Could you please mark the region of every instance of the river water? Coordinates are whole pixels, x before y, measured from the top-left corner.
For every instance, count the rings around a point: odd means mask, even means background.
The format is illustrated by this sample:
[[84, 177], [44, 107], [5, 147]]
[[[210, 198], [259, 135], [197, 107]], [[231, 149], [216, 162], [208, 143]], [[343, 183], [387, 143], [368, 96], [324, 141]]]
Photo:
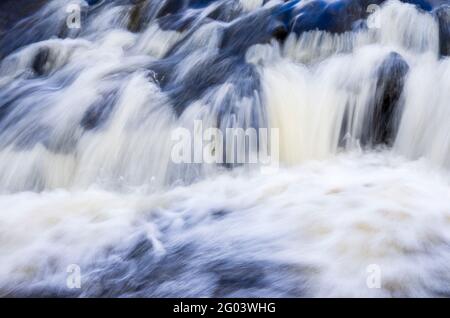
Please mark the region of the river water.
[[[449, 7], [442, 1], [314, 1], [212, 0], [76, 1], [54, 0], [30, 10], [27, 18], [5, 24], [0, 52], [0, 296], [119, 297], [428, 297], [450, 295], [450, 65], [448, 50]], [[261, 173], [260, 166], [173, 162], [171, 133], [180, 126], [192, 131], [194, 121], [223, 130], [230, 128], [277, 128], [279, 140], [278, 166], [272, 173]], [[69, 283], [76, 273], [80, 278], [75, 287]], [[76, 8], [80, 8], [80, 26], [76, 26]]]

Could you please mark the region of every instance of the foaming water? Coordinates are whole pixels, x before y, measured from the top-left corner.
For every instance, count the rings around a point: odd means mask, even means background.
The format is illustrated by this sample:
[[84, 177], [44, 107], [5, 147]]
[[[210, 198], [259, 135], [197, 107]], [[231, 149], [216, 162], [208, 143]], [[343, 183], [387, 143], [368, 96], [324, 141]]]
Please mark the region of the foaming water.
[[[4, 33], [0, 53], [0, 231], [0, 296], [151, 296], [155, 297], [210, 296], [254, 297], [351, 296], [385, 297], [408, 296], [449, 296], [450, 164], [450, 61], [444, 52], [446, 21], [432, 7], [421, 1], [281, 1], [277, 0], [133, 1], [79, 1], [83, 27], [73, 30], [66, 25], [68, 0], [52, 1]], [[262, 175], [253, 167], [203, 164], [177, 164], [170, 158], [173, 147], [172, 133], [181, 126], [195, 134], [194, 122], [201, 120], [205, 128], [278, 128], [281, 169], [270, 175]], [[82, 289], [71, 289], [66, 286], [68, 265], [79, 265], [82, 275]], [[369, 288], [368, 279], [372, 268], [380, 269], [381, 288]], [[362, 3], [382, 5], [370, 15]]]
[[[369, 154], [351, 153], [328, 160], [309, 163], [297, 168], [283, 169], [275, 176], [241, 176], [239, 172], [209, 179], [187, 187], [178, 187], [166, 192], [147, 195], [139, 189], [114, 194], [94, 187], [83, 191], [60, 190], [40, 193], [19, 193], [0, 197], [1, 211], [10, 216], [1, 222], [1, 290], [3, 294], [105, 296], [371, 296], [449, 296], [448, 284], [450, 209], [448, 202], [450, 191], [448, 176], [430, 168], [424, 161], [410, 162], [383, 152]], [[81, 264], [84, 288], [80, 290], [67, 290], [65, 269], [68, 264]], [[369, 265], [381, 267], [382, 289], [369, 289], [366, 284]], [[171, 276], [170, 283], [160, 278]]]

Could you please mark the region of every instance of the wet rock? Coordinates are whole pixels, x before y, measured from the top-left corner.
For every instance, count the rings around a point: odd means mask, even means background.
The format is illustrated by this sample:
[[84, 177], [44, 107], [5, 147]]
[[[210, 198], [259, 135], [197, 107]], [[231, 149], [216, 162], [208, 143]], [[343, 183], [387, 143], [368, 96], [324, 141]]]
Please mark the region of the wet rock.
[[[276, 16], [281, 15], [289, 27], [289, 31], [298, 34], [309, 31], [316, 30], [324, 31], [332, 33], [342, 33], [361, 28], [363, 21], [373, 12], [369, 9], [371, 5], [382, 5], [386, 0], [339, 0], [335, 1], [315, 0], [306, 2], [297, 0], [288, 1], [277, 9]], [[429, 11], [432, 10], [432, 6], [428, 1], [422, 0], [403, 0], [402, 2], [414, 4], [423, 10]]]
[[375, 100], [372, 113], [368, 114], [369, 117], [364, 125], [368, 129], [362, 139], [362, 143], [375, 145], [382, 144], [391, 145], [395, 139], [398, 126], [397, 118], [399, 113], [399, 103], [405, 82], [405, 78], [409, 70], [407, 62], [397, 53], [394, 52], [389, 54], [387, 58], [382, 63], [377, 73], [378, 78], [376, 86]]
[[38, 0], [34, 1], [22, 0], [4, 0], [0, 2], [0, 60], [6, 56], [15, 49], [14, 43], [17, 39], [17, 35], [9, 36], [11, 31], [14, 27], [14, 26], [25, 18], [32, 15], [50, 1], [46, 0]]
[[187, 16], [181, 13], [177, 13], [177, 14], [168, 15], [161, 18], [158, 21], [159, 26], [164, 30], [171, 30], [181, 32], [185, 31], [192, 27], [192, 24], [195, 20], [197, 16], [193, 15], [191, 16]]
[[185, 7], [186, 3], [185, 2], [187, 1], [183, 0], [165, 0], [164, 5], [163, 5], [158, 13], [157, 18], [162, 17], [170, 14], [174, 14], [180, 11]]
[[290, 31], [299, 34], [308, 31], [316, 30], [325, 31], [332, 33], [342, 33], [352, 30], [355, 23], [360, 20], [366, 18], [370, 12], [368, 8], [370, 4], [380, 4], [384, 1], [373, 1], [367, 0], [363, 1], [355, 0], [343, 0], [330, 2], [323, 0], [318, 0], [304, 3], [300, 1], [290, 1], [278, 10], [278, 14], [283, 15], [285, 20], [289, 21], [289, 25]]
[[0, 3], [0, 34], [7, 31], [15, 24], [22, 19], [33, 14], [49, 1], [47, 0], [36, 0], [32, 1], [26, 0], [2, 0]]
[[450, 56], [450, 5], [443, 5], [434, 10], [434, 14], [438, 21], [439, 25], [440, 52], [442, 56]]
[[89, 4], [87, 5], [93, 6], [97, 5], [103, 1], [105, 0], [87, 0], [85, 1]]
[[[288, 31], [287, 27], [283, 21], [280, 18], [273, 14], [274, 10], [261, 10], [237, 20], [233, 22], [227, 27], [225, 29], [221, 45], [221, 49], [226, 51], [230, 54], [243, 54], [251, 46], [255, 44], [261, 44], [270, 42], [273, 38], [282, 39], [286, 38]], [[258, 27], [254, 28], [256, 24]]]
[[113, 111], [117, 96], [117, 95], [114, 91], [109, 93], [105, 94], [93, 105], [87, 110], [82, 119], [80, 125], [86, 130], [92, 130], [97, 129], [103, 126], [105, 122], [109, 119]]
[[[183, 41], [177, 44], [167, 55], [164, 59], [154, 63], [150, 68], [157, 74], [157, 79], [164, 91], [168, 92], [173, 101], [174, 107], [177, 113], [181, 114], [190, 103], [201, 98], [207, 93], [219, 85], [226, 83], [235, 86], [234, 98], [224, 98], [224, 104], [223, 109], [224, 113], [233, 112], [228, 107], [232, 108], [236, 101], [244, 97], [254, 97], [255, 91], [259, 91], [259, 77], [253, 66], [245, 62], [245, 54], [250, 46], [257, 44], [268, 43], [273, 39], [283, 41], [289, 33], [282, 19], [273, 16], [274, 9], [263, 9], [234, 20], [224, 27], [221, 41], [219, 45], [219, 51], [197, 62], [195, 66], [187, 71], [182, 80], [177, 78], [175, 67], [192, 52], [182, 47]], [[190, 22], [179, 17], [178, 22], [178, 28], [188, 28]], [[162, 18], [167, 19], [178, 17], [178, 13]], [[255, 29], [255, 25], [261, 26]], [[229, 105], [226, 101], [230, 101]]]
[[129, 31], [134, 32], [138, 32], [141, 28], [141, 20], [142, 16], [141, 15], [142, 6], [142, 2], [140, 2], [134, 6], [133, 7], [130, 11], [130, 16], [129, 21], [127, 27]]
[[[298, 267], [265, 260], [252, 260], [244, 259], [239, 251], [230, 252], [220, 247], [213, 250], [206, 248], [206, 244], [195, 242], [168, 246], [166, 254], [159, 256], [154, 254], [151, 241], [142, 236], [127, 248], [115, 249], [99, 254], [91, 264], [84, 266], [83, 290], [75, 290], [81, 297], [231, 297], [235, 296], [248, 297], [254, 296], [265, 297], [297, 297], [304, 294], [304, 283], [301, 271]], [[53, 289], [49, 286], [47, 294], [59, 295], [61, 291]], [[45, 293], [45, 288], [38, 291]]]
[[133, 1], [134, 5], [130, 11], [130, 16], [127, 28], [128, 28], [129, 31], [134, 32], [138, 32], [142, 30], [144, 16], [143, 18], [143, 12], [148, 4], [149, 2], [146, 0], [135, 0]]
[[263, 289], [268, 283], [266, 280], [267, 276], [265, 264], [256, 262], [243, 262], [241, 263], [237, 262], [221, 261], [216, 263], [213, 263], [210, 270], [214, 275], [217, 281], [214, 293], [214, 297], [225, 297], [236, 292], [251, 289]]
[[241, 12], [241, 8], [238, 2], [237, 2], [233, 0], [228, 0], [230, 1], [226, 1], [221, 4], [214, 10], [208, 15], [208, 18], [219, 21], [228, 22], [229, 22], [237, 18]]
[[[167, 60], [154, 64], [151, 68], [158, 76], [158, 81], [163, 89], [168, 93], [172, 100], [174, 108], [179, 115], [183, 112], [189, 104], [201, 98], [209, 91], [222, 84], [227, 83], [235, 86], [234, 98], [238, 98], [253, 96], [255, 90], [259, 91], [259, 77], [256, 71], [252, 65], [246, 63], [243, 57], [239, 56], [221, 54], [216, 56], [212, 56], [204, 60], [186, 73], [181, 80], [175, 80], [175, 73], [172, 65], [179, 59], [177, 57], [173, 57]], [[232, 105], [225, 105], [222, 107], [226, 108]]]
[[30, 288], [27, 288], [23, 286], [16, 286], [13, 290], [9, 289], [4, 293], [0, 292], [0, 297], [11, 298], [73, 298], [79, 296], [79, 292], [75, 289], [64, 288], [59, 286], [50, 286], [47, 284], [35, 284], [37, 285]]
[[159, 11], [157, 15], [157, 17], [162, 17], [167, 15], [179, 13], [180, 12], [187, 8], [194, 8], [196, 9], [205, 7], [214, 2], [218, 0], [165, 0], [164, 4], [163, 5]]
[[211, 212], [211, 214], [212, 218], [216, 219], [220, 219], [225, 217], [231, 213], [232, 212], [222, 209], [218, 209], [220, 210], [215, 210]]
[[[1, 122], [9, 115], [10, 112], [13, 107], [15, 100], [16, 97], [11, 98], [11, 97], [6, 96], [7, 98], [3, 99], [0, 104], [0, 125], [4, 125], [5, 124]], [[4, 98], [5, 96], [0, 95], [0, 97], [2, 97]]]
[[[30, 44], [35, 43], [49, 39], [53, 37], [66, 37], [70, 35], [64, 17], [57, 19], [55, 17], [55, 10], [51, 10], [47, 8], [43, 8], [42, 10], [36, 10], [29, 14], [32, 14], [16, 22], [0, 39], [0, 59], [25, 46]], [[80, 32], [77, 28], [76, 33]], [[33, 33], [29, 31], [33, 29]]]
[[48, 74], [51, 68], [52, 64], [51, 50], [47, 47], [41, 47], [36, 54], [32, 63], [32, 69], [36, 75], [40, 76]]
[[407, 3], [413, 4], [420, 8], [421, 9], [427, 11], [431, 11], [433, 7], [430, 1], [424, 0], [401, 0], [402, 2]]
[[[158, 23], [163, 30], [175, 30], [181, 32], [191, 27], [193, 22], [200, 17], [201, 13], [200, 11], [191, 11], [186, 15], [186, 10], [190, 8], [195, 9], [204, 8], [213, 3], [217, 0], [201, 1], [192, 1], [184, 0], [176, 1], [168, 0], [163, 7], [157, 13]], [[207, 23], [213, 20], [225, 22], [229, 22], [237, 18], [241, 12], [241, 7], [236, 0], [225, 0], [216, 4], [218, 4], [215, 8], [211, 8], [211, 12], [206, 16], [202, 16], [199, 22], [199, 24]]]
[[129, 260], [142, 258], [143, 257], [148, 254], [152, 252], [153, 248], [153, 243], [147, 238], [143, 235], [139, 239], [134, 246], [133, 246], [125, 257], [125, 259]]
[[172, 291], [172, 295], [177, 295], [177, 290], [165, 291], [170, 288], [170, 282], [181, 278], [188, 270], [194, 251], [190, 245], [184, 245], [174, 249], [171, 253], [160, 258], [155, 256], [152, 249], [152, 243], [146, 238], [142, 236], [130, 247], [120, 251], [115, 251], [106, 255], [99, 255], [99, 261], [93, 264], [88, 275], [90, 277], [86, 281], [84, 292], [86, 296], [107, 297], [125, 297], [130, 296], [137, 297], [168, 296]]

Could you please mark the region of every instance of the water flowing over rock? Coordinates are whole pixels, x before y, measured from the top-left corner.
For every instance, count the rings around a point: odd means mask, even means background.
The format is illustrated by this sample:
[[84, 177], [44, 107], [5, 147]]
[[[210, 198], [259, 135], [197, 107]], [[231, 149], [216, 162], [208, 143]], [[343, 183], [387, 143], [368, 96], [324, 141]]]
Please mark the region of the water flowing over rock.
[[[0, 2], [0, 241], [0, 296], [121, 297], [356, 297], [450, 296], [450, 271], [450, 125], [450, 26], [448, 1], [432, 0], [97, 0], [7, 1]], [[228, 131], [243, 133], [244, 159], [253, 155], [251, 133], [257, 130], [255, 149], [276, 150], [276, 171], [261, 162], [205, 162], [194, 155], [228, 159], [240, 145], [227, 147]], [[196, 138], [186, 148], [191, 161], [174, 161], [175, 133], [181, 130]], [[82, 272], [82, 288], [67, 288], [68, 265]], [[381, 288], [367, 288], [367, 271], [374, 266], [382, 271]], [[268, 147], [260, 131], [277, 132]], [[80, 28], [68, 23], [69, 14], [79, 14]], [[207, 138], [211, 130], [224, 139]]]

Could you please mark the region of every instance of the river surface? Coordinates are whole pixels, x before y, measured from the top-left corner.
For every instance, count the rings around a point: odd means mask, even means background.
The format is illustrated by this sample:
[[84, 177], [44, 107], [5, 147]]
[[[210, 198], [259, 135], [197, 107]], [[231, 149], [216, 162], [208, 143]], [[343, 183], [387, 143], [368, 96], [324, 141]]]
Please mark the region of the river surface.
[[[9, 0], [0, 5], [0, 180], [0, 296], [79, 297], [450, 297], [450, 18], [449, 1], [251, 0], [118, 0], [82, 1], [52, 0], [20, 8]], [[181, 128], [195, 135], [195, 122], [224, 131], [228, 129], [265, 129], [276, 132], [276, 165], [266, 172], [262, 163], [175, 163], [173, 132]]]

